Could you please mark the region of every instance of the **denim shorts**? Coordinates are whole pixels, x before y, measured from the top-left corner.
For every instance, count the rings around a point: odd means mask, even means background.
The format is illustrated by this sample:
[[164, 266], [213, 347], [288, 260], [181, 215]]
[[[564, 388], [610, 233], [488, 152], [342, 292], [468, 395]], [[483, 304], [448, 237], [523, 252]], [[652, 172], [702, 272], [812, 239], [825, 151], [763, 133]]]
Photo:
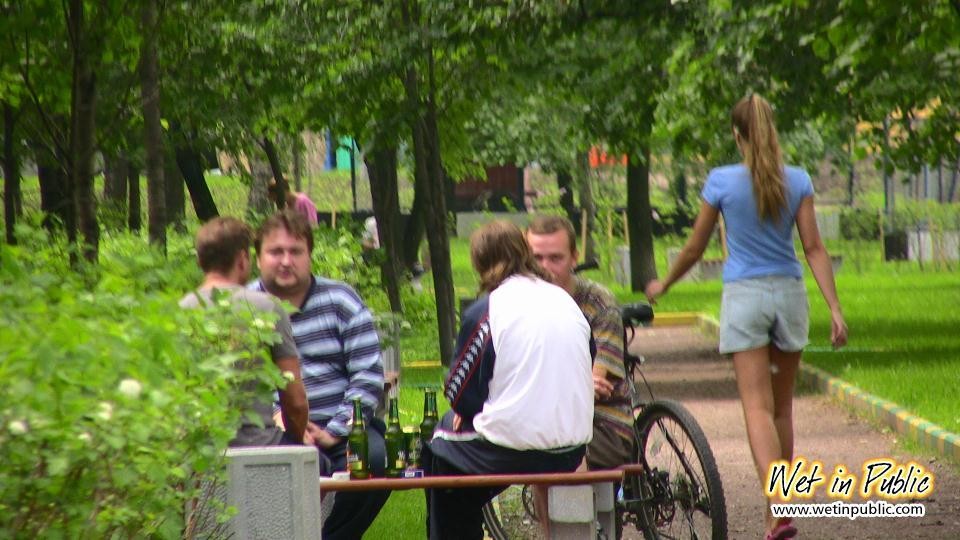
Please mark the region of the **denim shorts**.
[[723, 354], [745, 351], [773, 344], [783, 352], [800, 352], [808, 342], [809, 320], [809, 305], [803, 279], [787, 276], [768, 276], [759, 278], [741, 280], [724, 284], [721, 307], [719, 352]]

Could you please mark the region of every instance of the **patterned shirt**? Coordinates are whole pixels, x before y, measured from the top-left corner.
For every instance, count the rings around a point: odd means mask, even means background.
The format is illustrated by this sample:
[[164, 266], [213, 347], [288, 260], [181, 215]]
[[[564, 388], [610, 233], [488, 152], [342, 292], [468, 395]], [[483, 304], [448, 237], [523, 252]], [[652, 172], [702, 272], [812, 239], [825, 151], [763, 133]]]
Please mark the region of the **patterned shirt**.
[[620, 308], [612, 293], [597, 283], [575, 276], [573, 298], [584, 314], [589, 324], [596, 346], [597, 352], [594, 362], [605, 369], [614, 388], [611, 397], [596, 401], [594, 409], [595, 419], [614, 430], [626, 439], [633, 439], [633, 418], [627, 384], [625, 380], [623, 341], [623, 325]]
[[[370, 312], [354, 289], [344, 283], [316, 276], [301, 308], [290, 315], [294, 339], [301, 357], [301, 371], [309, 405], [309, 419], [331, 434], [340, 437], [347, 437], [352, 413], [352, 399], [357, 396], [361, 397], [365, 420], [369, 421], [383, 394], [384, 378], [379, 339]], [[259, 279], [250, 286], [256, 290], [265, 290]]]

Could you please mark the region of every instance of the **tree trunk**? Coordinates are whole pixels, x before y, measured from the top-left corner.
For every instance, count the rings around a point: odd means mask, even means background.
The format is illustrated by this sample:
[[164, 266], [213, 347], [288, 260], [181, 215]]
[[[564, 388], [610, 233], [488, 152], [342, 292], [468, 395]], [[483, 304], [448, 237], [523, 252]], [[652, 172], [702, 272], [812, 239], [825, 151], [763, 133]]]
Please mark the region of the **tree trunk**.
[[75, 218], [72, 194], [70, 192], [69, 179], [62, 165], [67, 160], [62, 156], [56, 156], [40, 143], [33, 143], [34, 156], [37, 166], [41, 201], [41, 210], [44, 214], [43, 225], [48, 232], [52, 232], [59, 227], [63, 227], [68, 233], [68, 238], [71, 244], [75, 241]]
[[128, 229], [133, 232], [139, 232], [142, 227], [142, 220], [141, 216], [142, 212], [141, 196], [140, 170], [138, 165], [130, 161], [128, 168], [128, 191], [129, 197], [127, 206], [128, 210]]
[[175, 149], [176, 162], [186, 184], [196, 215], [201, 222], [205, 222], [219, 215], [217, 207], [205, 179], [203, 162], [200, 154], [190, 146], [184, 145]]
[[269, 185], [272, 175], [269, 165], [258, 155], [255, 154], [250, 157], [249, 161], [251, 172], [250, 191], [248, 196], [247, 207], [247, 213], [249, 218], [268, 215], [277, 209], [271, 202], [269, 194]]
[[294, 189], [299, 192], [303, 192], [302, 183], [302, 167], [304, 144], [301, 133], [297, 133], [293, 138], [291, 151], [292, 153], [292, 160], [294, 183]]
[[278, 210], [282, 210], [286, 205], [285, 195], [288, 190], [288, 187], [283, 175], [281, 162], [275, 146], [270, 137], [266, 135], [262, 139], [261, 145], [265, 153], [269, 163], [272, 175], [275, 181], [272, 194]]
[[364, 154], [369, 176], [372, 204], [376, 220], [381, 249], [385, 255], [382, 262], [382, 280], [393, 312], [400, 313], [402, 309], [399, 288], [400, 277], [399, 264], [400, 260], [397, 234], [399, 219], [399, 203], [397, 187], [397, 149], [376, 141]]
[[19, 158], [16, 151], [17, 147], [15, 129], [16, 116], [13, 107], [8, 103], [4, 102], [3, 106], [4, 112], [3, 161], [4, 189], [3, 195], [4, 203], [4, 221], [6, 242], [11, 245], [16, 244], [15, 227], [18, 215], [18, 200], [20, 196], [20, 171]]
[[449, 366], [453, 353], [455, 334], [455, 318], [452, 281], [447, 233], [447, 221], [442, 176], [438, 178], [439, 144], [436, 134], [435, 116], [428, 111], [424, 113], [419, 112], [421, 104], [416, 70], [412, 68], [407, 71], [406, 84], [407, 97], [416, 113], [413, 121], [412, 132], [415, 167], [415, 188], [419, 197], [423, 198], [424, 211], [423, 218], [428, 240], [434, 284], [438, 325], [440, 360], [443, 365]]
[[630, 244], [631, 286], [633, 292], [643, 291], [648, 282], [657, 277], [655, 262], [652, 229], [652, 218], [649, 191], [649, 176], [650, 150], [646, 144], [639, 152], [641, 163], [635, 153], [628, 156], [627, 171], [627, 205]]
[[[425, 101], [421, 95], [415, 60], [406, 70], [404, 84], [408, 107], [412, 114], [412, 128], [415, 168], [415, 188], [424, 199], [424, 220], [430, 252], [432, 273], [434, 282], [438, 328], [438, 341], [441, 363], [448, 367], [451, 362], [456, 334], [453, 284], [450, 258], [444, 178], [438, 129], [432, 45], [428, 42], [421, 42], [428, 71], [427, 80], [428, 87]], [[410, 3], [404, 2], [401, 6], [403, 20], [411, 30], [420, 30], [418, 7], [415, 2]]]
[[409, 217], [404, 228], [402, 254], [403, 267], [411, 271], [415, 264], [419, 262], [419, 255], [420, 247], [425, 231], [423, 212], [423, 198], [415, 188], [414, 198]]
[[104, 227], [114, 230], [121, 230], [126, 226], [127, 208], [127, 186], [129, 174], [129, 160], [122, 154], [112, 156], [104, 154], [104, 172], [103, 205], [107, 212], [104, 217]]
[[166, 203], [167, 196], [165, 184], [161, 117], [159, 105], [159, 70], [157, 52], [157, 29], [158, 23], [157, 0], [145, 0], [141, 7], [142, 36], [140, 66], [141, 95], [144, 123], [144, 139], [148, 198], [148, 234], [150, 243], [159, 247], [164, 253], [166, 250], [166, 227], [168, 223]]
[[180, 233], [186, 233], [185, 218], [185, 183], [176, 162], [174, 151], [169, 145], [165, 145], [164, 160], [164, 172], [165, 204], [168, 224], [173, 226], [174, 230]]
[[431, 258], [432, 271], [437, 305], [439, 343], [442, 364], [449, 366], [452, 360], [457, 332], [456, 323], [456, 312], [448, 232], [449, 230], [445, 189], [446, 185], [444, 170], [442, 164], [436, 100], [433, 49], [428, 47], [428, 92], [424, 122], [424, 136], [427, 151], [429, 179], [428, 189], [429, 197], [425, 202], [429, 211], [425, 212], [425, 222]]
[[73, 59], [70, 146], [70, 174], [73, 187], [73, 198], [77, 221], [77, 228], [80, 235], [83, 257], [90, 262], [96, 262], [98, 257], [99, 235], [93, 177], [93, 165], [95, 130], [96, 78], [92, 63], [94, 51], [88, 49], [88, 45], [91, 41], [86, 32], [84, 16], [84, 4], [82, 0], [71, 0], [68, 9], [68, 23], [72, 30]]
[[[593, 194], [593, 181], [590, 170], [588, 154], [584, 153], [579, 158], [581, 175], [579, 199], [581, 204], [580, 222], [574, 224], [575, 228], [582, 243], [581, 248], [582, 257], [585, 262], [598, 260], [593, 233], [595, 229], [596, 215], [596, 205]], [[586, 234], [584, 239], [583, 231], [584, 221], [586, 219]]]
[[560, 194], [559, 204], [562, 207], [571, 223], [577, 224], [577, 211], [574, 200], [574, 189], [573, 178], [569, 170], [564, 169], [557, 171], [557, 183]]

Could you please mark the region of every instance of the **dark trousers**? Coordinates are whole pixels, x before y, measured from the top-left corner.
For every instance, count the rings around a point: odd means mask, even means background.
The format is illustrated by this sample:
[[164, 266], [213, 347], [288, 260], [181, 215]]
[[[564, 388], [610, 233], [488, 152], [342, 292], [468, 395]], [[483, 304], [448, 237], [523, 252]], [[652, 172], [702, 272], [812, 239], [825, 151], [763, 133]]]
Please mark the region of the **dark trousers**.
[[[501, 447], [484, 440], [453, 441], [436, 438], [423, 450], [423, 461], [426, 475], [457, 475], [568, 472], [576, 470], [585, 453], [585, 446], [580, 446], [569, 451], [557, 453], [537, 450], [517, 450]], [[504, 490], [506, 486], [426, 490], [428, 535], [431, 540], [483, 540], [483, 530], [482, 507], [490, 500]], [[452, 431], [452, 413], [447, 413], [440, 422], [438, 430]]]
[[[324, 522], [321, 536], [325, 540], [359, 540], [372, 523], [389, 497], [391, 491], [369, 491], [367, 492], [335, 492], [334, 504], [330, 515]], [[374, 417], [367, 427], [369, 460], [373, 476], [383, 478], [385, 470], [385, 447], [384, 438], [385, 426], [382, 420]], [[322, 452], [330, 461], [334, 471], [346, 471], [346, 446], [345, 442]]]

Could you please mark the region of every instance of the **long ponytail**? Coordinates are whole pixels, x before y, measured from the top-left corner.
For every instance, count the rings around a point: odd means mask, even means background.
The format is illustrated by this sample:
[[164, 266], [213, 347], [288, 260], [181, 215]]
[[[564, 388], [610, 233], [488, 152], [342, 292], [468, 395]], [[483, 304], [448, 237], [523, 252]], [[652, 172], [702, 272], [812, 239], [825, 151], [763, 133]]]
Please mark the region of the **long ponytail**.
[[784, 166], [771, 106], [765, 99], [758, 95], [753, 94], [740, 100], [734, 107], [731, 114], [733, 126], [744, 142], [743, 149], [746, 164], [751, 174], [754, 194], [760, 219], [769, 219], [775, 222], [779, 221], [782, 212], [786, 207], [786, 188], [784, 178]]

